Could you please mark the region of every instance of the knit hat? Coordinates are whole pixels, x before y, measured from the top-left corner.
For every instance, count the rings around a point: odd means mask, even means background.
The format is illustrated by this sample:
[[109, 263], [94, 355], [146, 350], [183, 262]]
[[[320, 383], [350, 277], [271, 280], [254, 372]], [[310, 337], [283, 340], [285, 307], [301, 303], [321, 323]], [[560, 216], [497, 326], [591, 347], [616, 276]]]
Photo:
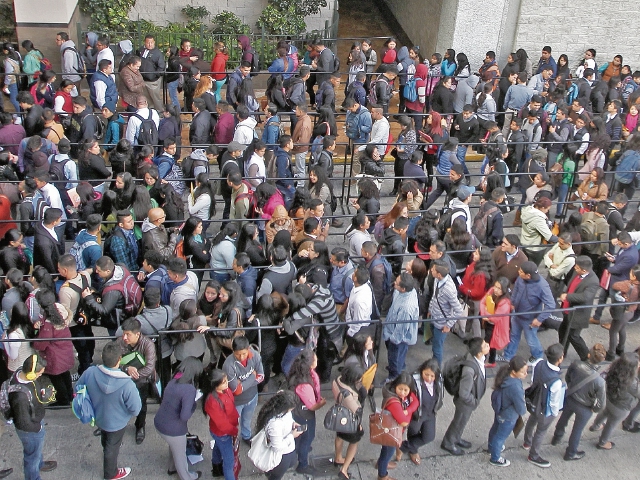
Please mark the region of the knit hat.
[[61, 139], [60, 138], [58, 145], [58, 149], [59, 153], [64, 154], [68, 154], [70, 151], [71, 145], [70, 147], [70, 142], [66, 137]]
[[109, 110], [110, 112], [115, 113], [116, 111], [116, 103], [113, 101], [108, 101], [104, 103], [103, 108], [105, 108]]
[[472, 195], [475, 191], [475, 187], [472, 186], [462, 185], [458, 188], [457, 192], [457, 196], [460, 201], [464, 201]]
[[132, 52], [133, 50], [133, 46], [131, 41], [129, 40], [123, 40], [118, 43], [119, 47], [122, 51], [124, 54], [128, 54]]
[[228, 144], [228, 151], [231, 152], [240, 151], [244, 151], [246, 147], [246, 146], [236, 141], [233, 141]]
[[531, 275], [531, 280], [536, 281], [539, 279], [538, 268], [536, 264], [534, 262], [530, 261], [526, 261], [521, 265], [520, 269], [527, 275]]
[[453, 171], [459, 175], [464, 175], [464, 170], [462, 165], [460, 164], [455, 164], [451, 167], [451, 171]]

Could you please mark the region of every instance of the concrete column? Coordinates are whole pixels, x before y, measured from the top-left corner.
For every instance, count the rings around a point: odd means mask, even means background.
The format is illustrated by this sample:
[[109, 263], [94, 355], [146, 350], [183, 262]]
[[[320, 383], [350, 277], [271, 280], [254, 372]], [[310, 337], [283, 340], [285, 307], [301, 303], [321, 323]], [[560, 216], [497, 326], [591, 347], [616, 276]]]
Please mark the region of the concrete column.
[[41, 51], [52, 63], [54, 71], [59, 72], [61, 64], [60, 49], [55, 43], [56, 33], [63, 31], [68, 32], [71, 39], [78, 45], [77, 32], [75, 26], [80, 17], [77, 0], [14, 0], [16, 23], [16, 30], [19, 43], [27, 39], [32, 41], [37, 49]]

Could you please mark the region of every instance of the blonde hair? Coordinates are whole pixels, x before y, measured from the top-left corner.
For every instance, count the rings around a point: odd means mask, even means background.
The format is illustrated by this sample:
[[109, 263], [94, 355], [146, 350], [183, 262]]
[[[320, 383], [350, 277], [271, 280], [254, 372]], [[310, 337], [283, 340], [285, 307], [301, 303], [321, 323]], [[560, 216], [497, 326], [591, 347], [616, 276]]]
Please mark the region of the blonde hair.
[[212, 88], [212, 82], [210, 77], [206, 75], [202, 75], [195, 90], [194, 94], [194, 98], [197, 98]]

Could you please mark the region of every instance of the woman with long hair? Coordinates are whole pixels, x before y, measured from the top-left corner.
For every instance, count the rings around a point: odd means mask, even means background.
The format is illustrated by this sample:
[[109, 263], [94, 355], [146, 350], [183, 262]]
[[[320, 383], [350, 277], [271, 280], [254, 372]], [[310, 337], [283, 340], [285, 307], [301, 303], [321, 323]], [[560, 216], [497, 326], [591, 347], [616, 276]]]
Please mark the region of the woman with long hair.
[[[394, 379], [382, 388], [382, 392], [383, 400], [382, 409], [388, 411], [396, 422], [404, 429], [408, 426], [414, 413], [420, 406], [416, 393], [414, 380], [410, 374], [406, 372], [402, 372]], [[388, 469], [397, 467], [397, 461], [401, 460], [402, 454], [402, 450], [389, 446], [382, 446], [376, 465], [378, 472], [378, 478], [381, 480], [393, 480], [388, 475]], [[391, 462], [395, 452], [396, 462]]]
[[197, 359], [202, 363], [206, 349], [206, 344], [203, 333], [197, 332], [192, 332], [192, 330], [200, 330], [199, 326], [204, 328], [203, 330], [209, 329], [204, 315], [199, 315], [197, 311], [197, 302], [193, 299], [186, 299], [180, 303], [178, 316], [172, 323], [170, 328], [174, 331], [191, 330], [190, 332], [176, 334], [171, 337], [175, 341], [174, 350], [174, 356], [176, 361], [173, 365], [174, 370], [183, 360], [189, 357], [193, 357]]
[[[366, 391], [362, 391], [362, 382], [364, 371], [359, 365], [352, 364], [347, 366], [342, 370], [341, 375], [332, 382], [332, 392], [336, 403], [348, 409], [361, 422], [362, 418], [362, 404], [366, 397]], [[364, 431], [360, 423], [357, 431], [353, 433], [336, 433], [335, 442], [334, 441], [335, 448], [334, 465], [340, 468], [337, 478], [347, 480], [351, 477], [348, 472], [349, 467], [353, 461], [357, 452], [357, 447], [364, 434]], [[343, 447], [345, 441], [348, 443], [346, 455], [342, 456]]]
[[119, 210], [129, 209], [133, 203], [133, 198], [136, 185], [132, 176], [129, 172], [121, 172], [116, 175], [113, 189], [117, 195], [116, 208]]
[[[165, 223], [166, 227], [175, 226], [173, 227], [180, 226], [184, 221], [185, 213], [184, 203], [181, 197], [169, 183], [164, 183], [156, 182], [159, 183], [156, 191], [157, 195], [151, 197], [152, 201], [156, 201], [160, 207], [164, 210], [166, 216]], [[155, 190], [152, 188], [149, 192], [152, 194]], [[203, 223], [203, 232], [204, 230], [204, 221]]]
[[610, 307], [610, 312], [612, 319], [611, 323], [607, 326], [609, 331], [609, 347], [606, 357], [607, 362], [615, 359], [615, 355], [620, 355], [625, 349], [627, 324], [634, 318], [637, 308], [636, 302], [640, 296], [640, 267], [635, 265], [629, 273], [629, 280], [617, 281], [610, 286], [616, 293], [616, 303], [621, 300], [629, 305], [619, 305]]
[[2, 342], [7, 356], [7, 368], [10, 374], [13, 374], [17, 369], [21, 368], [25, 360], [30, 356], [36, 353], [29, 341], [23, 341], [35, 338], [33, 324], [30, 319], [26, 304], [19, 302], [14, 304], [11, 310], [9, 325], [7, 329], [2, 335], [2, 339], [17, 340], [21, 340], [14, 342]]
[[[312, 138], [320, 137], [324, 137], [328, 135], [336, 135], [337, 131], [337, 125], [334, 113], [332, 109], [328, 107], [321, 107], [318, 111], [318, 115], [312, 134]], [[322, 143], [320, 141], [320, 146]]]
[[595, 167], [587, 178], [584, 178], [577, 189], [579, 200], [583, 202], [583, 207], [591, 209], [593, 203], [601, 201], [605, 201], [608, 197], [608, 187], [605, 181], [605, 173], [602, 167]]
[[204, 269], [209, 263], [211, 259], [210, 244], [208, 240], [203, 234], [203, 223], [201, 219], [197, 217], [191, 216], [185, 222], [181, 232], [183, 239], [183, 251], [187, 260], [188, 267], [196, 270], [195, 273], [198, 279], [198, 283], [201, 284], [204, 276]]
[[155, 156], [155, 150], [152, 146], [148, 145], [142, 145], [140, 149], [135, 157], [134, 162], [134, 172], [132, 172], [132, 176], [136, 178], [143, 178], [146, 170], [148, 168], [152, 165], [154, 165], [153, 160]]
[[[80, 225], [82, 228], [91, 214], [101, 214], [101, 206], [102, 194], [93, 190], [93, 187], [87, 182], [79, 182], [76, 187], [76, 193], [80, 199], [80, 203], [77, 208], [76, 212], [80, 221]], [[69, 207], [67, 209], [69, 212]]]
[[[215, 94], [213, 90], [213, 81], [210, 76], [206, 75], [201, 77], [199, 82], [194, 93], [194, 98], [200, 98], [205, 101], [206, 109], [209, 112], [213, 115], [217, 115], [217, 102]], [[214, 120], [217, 117], [213, 117]]]
[[296, 440], [296, 448], [298, 456], [298, 465], [296, 469], [298, 473], [314, 475], [315, 469], [308, 462], [308, 456], [311, 449], [311, 445], [315, 437], [316, 423], [316, 417], [315, 412], [323, 407], [326, 403], [326, 399], [321, 396], [319, 377], [315, 370], [318, 362], [316, 354], [311, 349], [305, 349], [295, 358], [289, 371], [288, 388], [296, 393], [296, 407], [293, 413], [293, 420], [306, 428]]
[[433, 209], [423, 213], [415, 228], [414, 239], [409, 238], [409, 251], [412, 251], [418, 254], [418, 257], [425, 261], [430, 259], [429, 252], [431, 244], [439, 240], [439, 233], [437, 227], [440, 217], [438, 210]]
[[[297, 276], [298, 281], [303, 275], [307, 282], [317, 285], [321, 285], [326, 288], [328, 285], [330, 274], [332, 267], [330, 260], [329, 249], [324, 241], [312, 241], [304, 242], [300, 245], [297, 255], [292, 258], [298, 269]], [[309, 261], [300, 261], [305, 259]]]
[[238, 436], [239, 415], [236, 409], [233, 392], [229, 389], [227, 376], [222, 370], [212, 369], [204, 378], [201, 383], [201, 389], [203, 393], [203, 414], [209, 418], [209, 430], [212, 437], [215, 442], [212, 451], [212, 472], [219, 476], [224, 476], [224, 480], [235, 480], [234, 469], [234, 456], [233, 439]]
[[376, 359], [373, 351], [374, 345], [373, 338], [369, 333], [363, 332], [359, 332], [353, 337], [353, 341], [349, 343], [347, 350], [344, 356], [345, 360], [344, 361], [345, 366], [352, 365], [359, 365], [365, 372], [371, 368], [376, 363]]
[[492, 258], [492, 253], [490, 247], [482, 246], [472, 253], [472, 262], [466, 269], [459, 289], [460, 293], [471, 300], [476, 304], [485, 296], [490, 287], [493, 277], [494, 264]]
[[456, 57], [456, 53], [454, 49], [446, 49], [446, 50], [442, 59], [440, 70], [442, 76], [453, 76], [456, 70], [457, 65], [455, 61]]
[[137, 240], [142, 240], [142, 232], [141, 225], [147, 216], [150, 209], [158, 206], [156, 202], [151, 199], [149, 192], [143, 185], [137, 185], [134, 189], [134, 193], [130, 209], [129, 209], [133, 217], [135, 224], [134, 229], [134, 233]]
[[[219, 293], [219, 298], [222, 304], [222, 307], [218, 316], [218, 324], [223, 324], [228, 328], [238, 328], [243, 325], [244, 315], [243, 305], [246, 300], [237, 282], [227, 281], [221, 287]], [[236, 335], [236, 331], [220, 331], [215, 333], [216, 340], [223, 349], [222, 354], [219, 360], [220, 365], [224, 363], [224, 359], [231, 353], [231, 344], [233, 339]]]
[[45, 73], [41, 71], [41, 62], [44, 58], [42, 52], [35, 47], [32, 41], [27, 39], [21, 42], [21, 47], [27, 51], [22, 60], [22, 71], [30, 76], [27, 83], [31, 84], [37, 80], [37, 73]]
[[637, 351], [623, 354], [611, 364], [605, 380], [606, 386], [606, 407], [598, 413], [593, 424], [588, 430], [593, 431], [598, 431], [602, 430], [596, 448], [603, 450], [610, 450], [615, 447], [615, 443], [609, 440], [614, 431], [637, 403], [640, 396], [640, 387], [638, 377], [639, 359]]
[[408, 217], [408, 208], [406, 202], [396, 202], [388, 213], [380, 216], [377, 221], [374, 227], [374, 238], [379, 244], [382, 240], [383, 231], [393, 225], [398, 217]]
[[309, 174], [309, 179], [307, 183], [307, 187], [311, 195], [311, 199], [320, 199], [325, 206], [325, 211], [333, 213], [331, 209], [331, 203], [333, 196], [333, 189], [331, 183], [327, 177], [325, 169], [317, 165], [310, 167]]
[[2, 47], [4, 57], [4, 87], [3, 91], [9, 95], [9, 99], [15, 110], [15, 112], [20, 112], [21, 110], [19, 103], [17, 100], [18, 93], [21, 82], [20, 78], [20, 74], [22, 70], [22, 61], [19, 53], [14, 50], [13, 45], [9, 42], [5, 42]]
[[180, 480], [194, 480], [194, 475], [200, 476], [201, 472], [191, 472], [187, 461], [186, 450], [188, 427], [188, 422], [195, 411], [201, 375], [203, 371], [202, 362], [192, 357], [187, 357], [178, 366], [175, 374], [164, 389], [160, 406], [154, 418], [154, 425], [159, 434], [168, 444], [170, 454], [167, 471], [168, 475], [178, 474]]
[[402, 182], [398, 191], [396, 202], [401, 203], [406, 203], [407, 205], [409, 218], [413, 218], [421, 216], [418, 212], [421, 208], [423, 200], [423, 193], [417, 181], [409, 179], [402, 180]]
[[508, 279], [504, 277], [500, 277], [494, 283], [479, 303], [479, 314], [482, 318], [483, 325], [485, 330], [485, 340], [490, 346], [489, 355], [484, 365], [488, 368], [493, 368], [496, 364], [496, 352], [504, 348], [508, 345], [510, 338], [509, 334], [511, 306], [510, 299], [510, 283]]
[[[424, 159], [424, 167], [428, 175], [429, 179], [433, 178], [433, 167], [438, 164], [438, 155], [440, 150], [445, 150], [446, 143], [449, 138], [447, 130], [442, 127], [442, 116], [436, 111], [432, 110], [426, 118], [426, 129], [425, 133], [431, 138], [431, 143], [425, 148]], [[457, 149], [457, 143], [456, 145], [456, 149], [452, 150], [455, 156]]]
[[297, 66], [293, 60], [293, 59], [288, 56], [289, 46], [286, 42], [280, 41], [276, 48], [276, 58], [268, 68], [268, 71], [272, 73], [271, 79], [275, 76], [280, 75], [285, 80], [289, 79], [292, 75]]
[[198, 310], [202, 313], [210, 326], [217, 326], [218, 316], [222, 308], [222, 303], [219, 298], [219, 294], [221, 286], [217, 280], [209, 280], [206, 285], [204, 290], [198, 302]]
[[192, 194], [188, 195], [188, 211], [189, 215], [194, 215], [202, 219], [203, 223], [203, 231], [206, 232], [210, 223], [210, 220], [216, 213], [215, 191], [213, 186], [210, 181], [206, 172], [202, 172], [197, 176], [195, 181], [196, 187]]
[[117, 198], [117, 193], [111, 190], [107, 190], [102, 197], [100, 207], [102, 218], [101, 230], [104, 235], [109, 234], [114, 228], [117, 222], [117, 210], [116, 206]]
[[580, 182], [588, 178], [592, 170], [597, 167], [604, 168], [606, 160], [610, 152], [612, 141], [611, 137], [607, 133], [604, 119], [600, 117], [595, 117], [591, 120], [590, 139], [591, 142], [585, 153], [586, 161], [584, 166], [578, 170]]
[[461, 79], [469, 77], [471, 73], [470, 70], [470, 66], [467, 55], [463, 52], [459, 52], [456, 56], [456, 70], [452, 76], [458, 81]]
[[571, 74], [569, 64], [568, 57], [566, 54], [562, 54], [558, 57], [557, 66], [557, 70], [555, 80], [557, 85], [560, 86], [560, 85], [564, 86], [566, 81], [570, 78]]
[[73, 114], [73, 105], [71, 93], [75, 89], [75, 84], [67, 79], [63, 79], [60, 83], [54, 97], [54, 110], [57, 115], [62, 118]]
[[371, 233], [375, 227], [376, 217], [380, 210], [380, 193], [375, 183], [370, 178], [363, 178], [358, 181], [357, 187], [359, 195], [357, 199], [351, 201], [351, 206], [358, 211], [362, 210], [368, 215], [370, 222], [369, 232]]
[[214, 45], [214, 57], [211, 64], [211, 70], [213, 79], [215, 82], [215, 89], [214, 93], [218, 103], [221, 99], [221, 89], [227, 78], [226, 70], [229, 57], [227, 48], [223, 42], [216, 42]]
[[292, 412], [296, 406], [296, 394], [291, 391], [280, 391], [264, 403], [258, 414], [256, 422], [256, 431], [264, 430], [269, 448], [273, 449], [281, 460], [275, 468], [265, 473], [267, 480], [281, 480], [288, 469], [294, 465], [296, 458], [296, 440], [303, 432], [296, 428], [300, 425], [293, 420]]
[[268, 102], [276, 106], [278, 112], [290, 111], [291, 109], [288, 105], [285, 97], [283, 83], [283, 74], [277, 73], [269, 77], [267, 81], [267, 87], [265, 93]]
[[519, 72], [526, 72], [527, 76], [527, 81], [532, 77], [533, 73], [532, 63], [528, 56], [527, 52], [522, 48], [521, 48], [516, 51], [516, 55], [518, 62]]
[[413, 377], [419, 406], [411, 418], [407, 431], [407, 439], [402, 443], [400, 450], [404, 453], [408, 453], [411, 461], [416, 465], [421, 465], [421, 459], [419, 453], [419, 448], [433, 441], [435, 437], [437, 413], [443, 405], [444, 391], [443, 380], [437, 359], [432, 358], [422, 363]]
[[78, 161], [79, 165], [78, 172], [79, 180], [88, 181], [97, 192], [103, 194], [106, 187], [106, 180], [111, 177], [111, 172], [107, 168], [104, 159], [99, 152], [101, 152], [98, 140], [92, 139], [81, 144]]
[[233, 261], [237, 251], [235, 243], [238, 235], [238, 227], [233, 221], [224, 225], [223, 229], [211, 240], [211, 266], [213, 278], [219, 281], [221, 284], [231, 279], [231, 273], [233, 265]]
[[68, 326], [68, 312], [65, 307], [56, 302], [55, 291], [40, 288], [36, 296], [41, 308], [40, 319], [34, 323], [34, 329], [38, 330], [37, 339], [52, 339], [48, 341], [33, 342], [33, 348], [41, 354], [46, 361], [45, 371], [56, 391], [56, 401], [53, 406], [69, 406], [73, 398], [72, 380], [70, 371], [75, 361], [73, 343], [69, 340], [55, 340], [59, 338], [71, 338], [71, 333]]
[[40, 74], [37, 81], [31, 86], [30, 92], [37, 104], [44, 108], [53, 109], [55, 106], [55, 97], [56, 91], [53, 84], [56, 80], [56, 75], [52, 70], [48, 70], [41, 73]]
[[180, 116], [181, 114], [180, 107], [176, 106], [172, 103], [167, 103], [164, 107], [160, 120], [158, 128], [158, 145], [156, 148], [156, 155], [161, 155], [163, 152], [163, 143], [165, 139], [172, 138], [176, 140], [176, 151], [173, 156], [176, 160], [180, 158], [181, 134], [182, 125]]
[[14, 268], [22, 272], [23, 275], [27, 275], [31, 268], [31, 264], [25, 252], [26, 247], [24, 243], [24, 237], [18, 229], [10, 229], [5, 234], [0, 245], [0, 269], [4, 272], [8, 272]]
[[394, 159], [394, 186], [391, 195], [395, 195], [399, 192], [399, 187], [403, 180], [401, 177], [404, 175], [404, 166], [406, 162], [410, 160], [417, 147], [416, 138], [416, 131], [414, 127], [413, 120], [408, 115], [400, 115], [398, 119], [401, 129], [398, 135], [395, 148], [390, 152]]
[[40, 289], [47, 290], [56, 291], [53, 279], [50, 273], [42, 266], [35, 266], [33, 270], [29, 281], [33, 287], [25, 303], [26, 303], [30, 318], [33, 324], [34, 323], [39, 320], [41, 313], [40, 305], [37, 299], [36, 295]]
[[109, 160], [113, 173], [129, 172], [134, 178], [137, 172], [137, 167], [134, 161], [134, 152], [132, 143], [127, 138], [123, 138], [119, 140], [114, 149], [109, 152]]
[[468, 232], [465, 217], [459, 216], [452, 221], [450, 232], [445, 233], [444, 241], [451, 258], [456, 266], [456, 274], [462, 274], [473, 260], [473, 253], [468, 252], [475, 251], [479, 244], [476, 238], [473, 234]]
[[258, 267], [270, 265], [270, 261], [266, 257], [264, 249], [258, 239], [259, 233], [259, 227], [253, 223], [245, 222], [242, 226], [236, 245], [236, 251], [246, 253], [249, 257], [252, 267]]
[[425, 281], [428, 274], [428, 270], [424, 261], [421, 258], [417, 257], [409, 261], [406, 266], [406, 270], [414, 279], [418, 295], [418, 301], [421, 318], [426, 318], [424, 315], [428, 314], [426, 300], [424, 295]]
[[509, 460], [504, 459], [501, 454], [504, 448], [504, 443], [511, 433], [519, 417], [526, 413], [525, 394], [522, 380], [527, 377], [528, 366], [526, 361], [521, 356], [514, 356], [507, 365], [502, 366], [496, 375], [494, 382], [494, 391], [492, 395], [492, 406], [494, 406], [493, 398], [497, 395], [500, 399], [500, 410], [494, 410], [494, 421], [489, 433], [488, 442], [488, 448], [491, 456], [490, 464], [503, 467], [511, 465]]

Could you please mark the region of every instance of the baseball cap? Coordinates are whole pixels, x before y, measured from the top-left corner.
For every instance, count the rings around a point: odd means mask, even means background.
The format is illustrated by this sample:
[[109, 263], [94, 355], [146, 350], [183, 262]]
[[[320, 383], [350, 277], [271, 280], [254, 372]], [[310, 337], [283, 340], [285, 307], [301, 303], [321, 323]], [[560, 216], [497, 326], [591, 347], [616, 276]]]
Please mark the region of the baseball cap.
[[475, 187], [472, 186], [462, 185], [458, 188], [457, 192], [457, 196], [459, 200], [464, 201], [472, 195], [475, 191]]
[[228, 144], [228, 151], [231, 152], [240, 151], [244, 151], [246, 147], [246, 146], [236, 141], [233, 141]]

